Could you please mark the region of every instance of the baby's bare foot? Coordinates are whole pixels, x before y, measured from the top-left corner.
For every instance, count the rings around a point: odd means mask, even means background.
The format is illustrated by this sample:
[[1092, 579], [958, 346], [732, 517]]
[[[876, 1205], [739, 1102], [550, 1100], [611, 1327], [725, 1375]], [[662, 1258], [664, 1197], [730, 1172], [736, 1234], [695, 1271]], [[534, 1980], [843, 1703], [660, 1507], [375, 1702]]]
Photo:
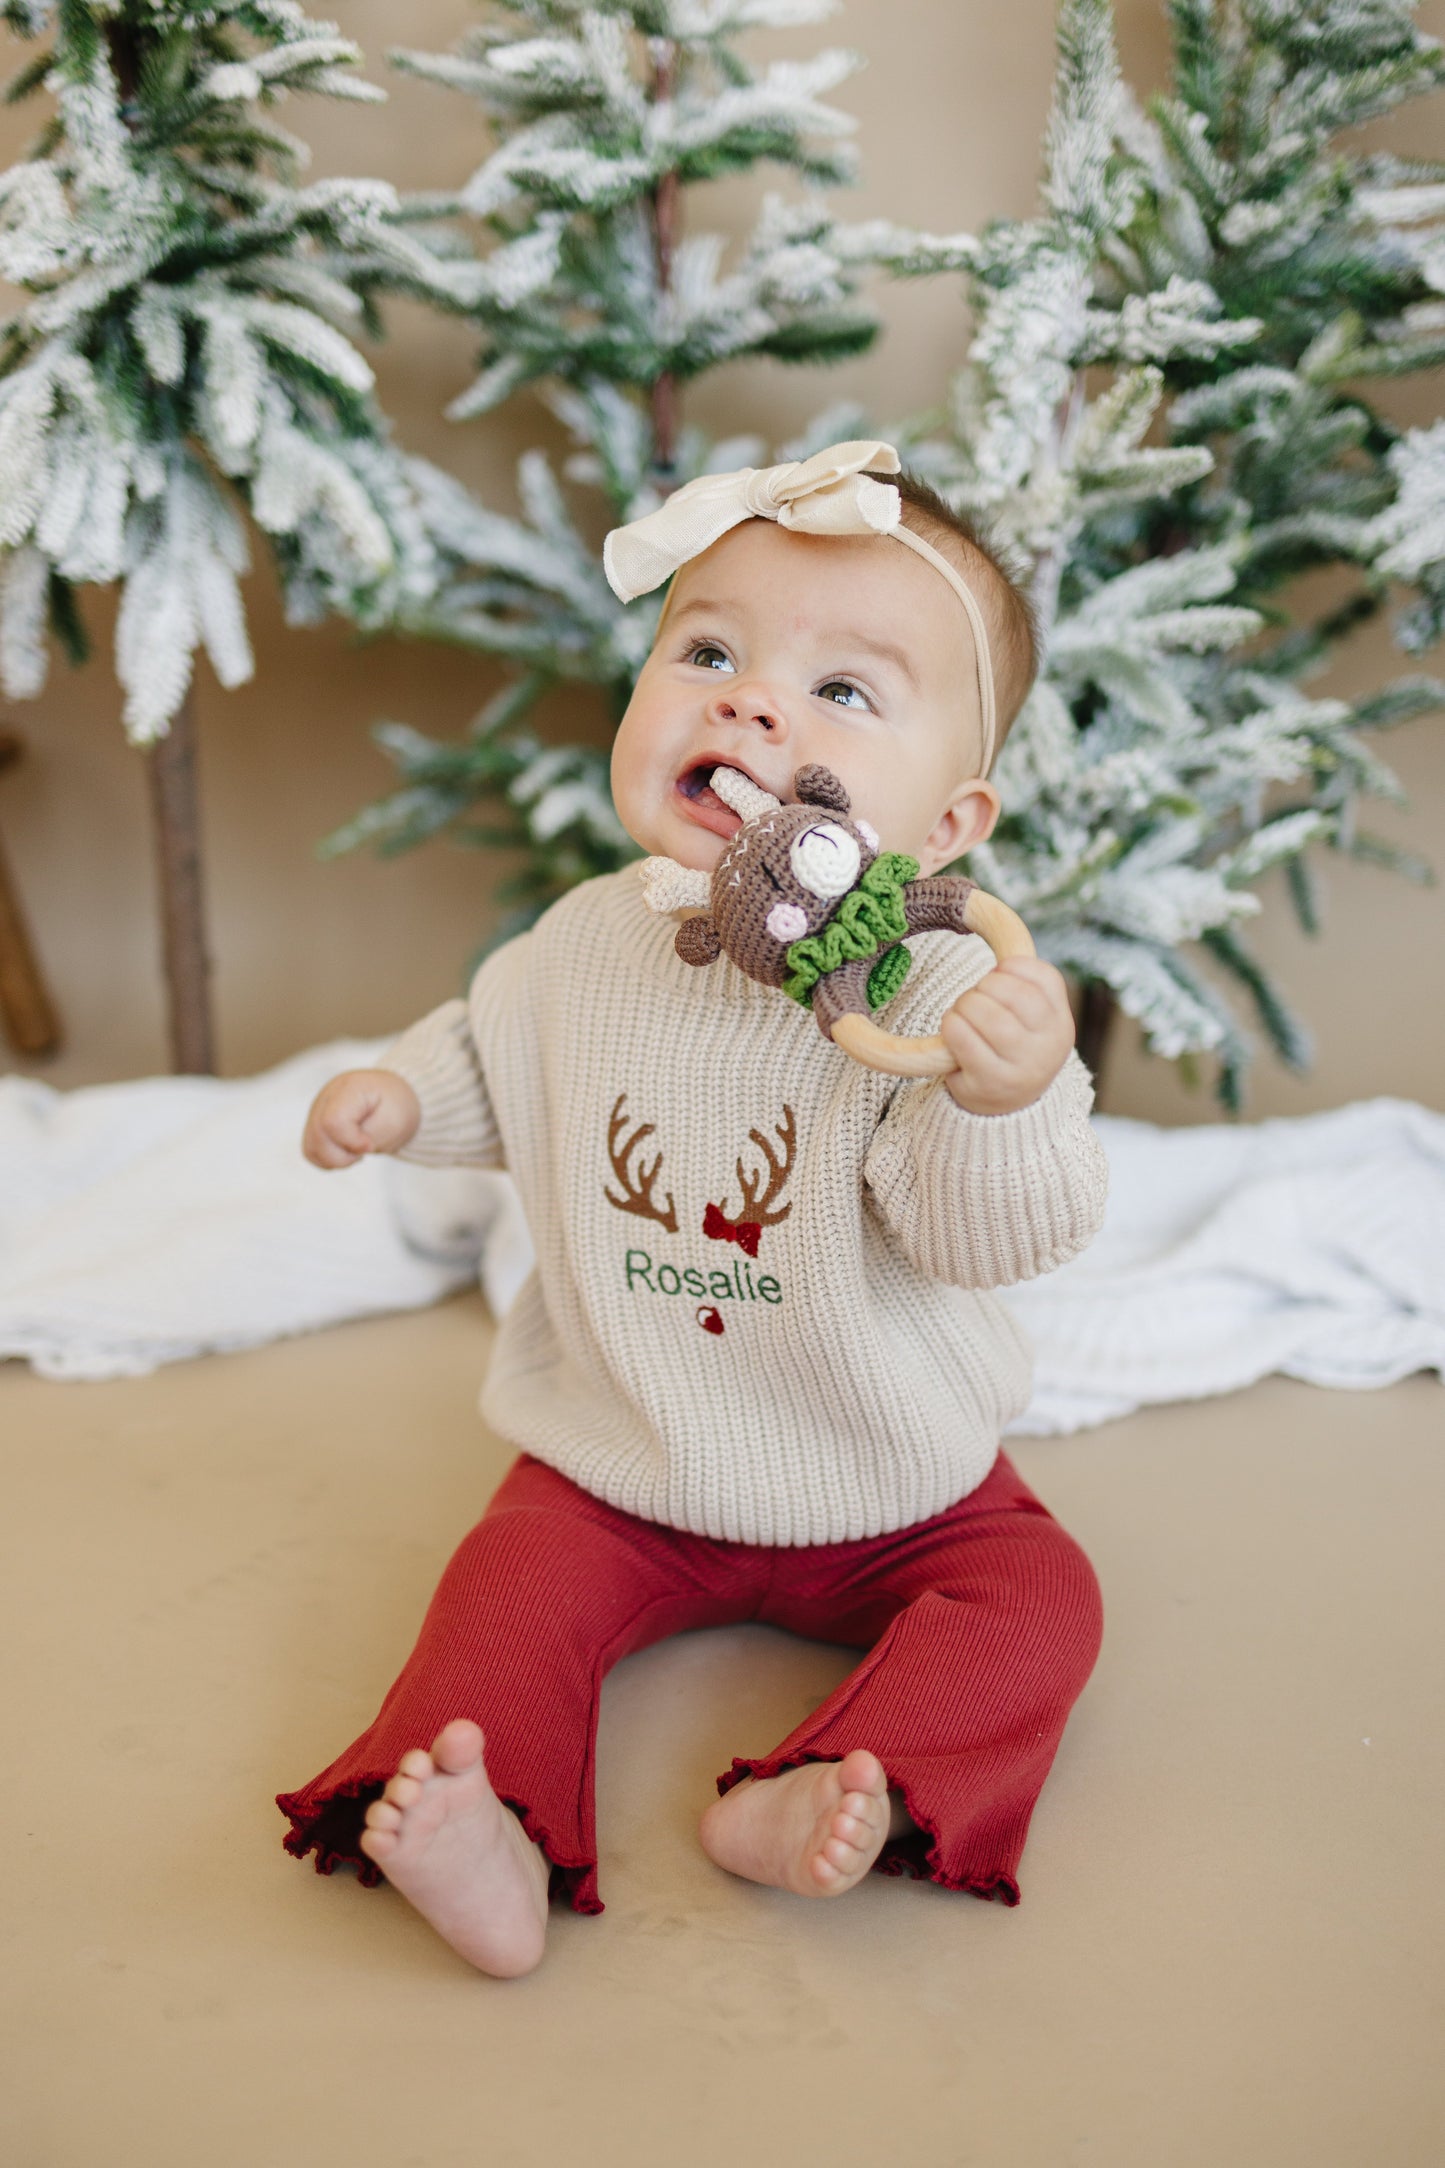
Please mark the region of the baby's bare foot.
[[714, 1861], [732, 1873], [804, 1896], [833, 1896], [852, 1889], [873, 1864], [890, 1830], [890, 1807], [887, 1777], [880, 1760], [866, 1749], [854, 1749], [842, 1761], [809, 1763], [766, 1780], [744, 1780], [705, 1809], [699, 1829], [703, 1847]]
[[403, 1756], [397, 1773], [368, 1809], [359, 1847], [456, 1951], [484, 1973], [512, 1978], [534, 1968], [544, 1952], [550, 1867], [540, 1847], [530, 1842], [517, 1816], [501, 1803], [492, 1789], [482, 1760], [483, 1734], [473, 1722], [457, 1718], [440, 1732], [429, 1753], [417, 1747]]

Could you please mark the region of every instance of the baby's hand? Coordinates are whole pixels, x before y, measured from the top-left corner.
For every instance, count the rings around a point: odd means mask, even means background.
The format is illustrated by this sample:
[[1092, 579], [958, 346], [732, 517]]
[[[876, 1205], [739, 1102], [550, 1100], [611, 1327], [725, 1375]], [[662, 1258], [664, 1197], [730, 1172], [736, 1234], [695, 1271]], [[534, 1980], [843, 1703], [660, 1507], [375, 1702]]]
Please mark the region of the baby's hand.
[[1035, 1102], [1060, 1070], [1074, 1042], [1074, 1026], [1064, 981], [1055, 967], [1036, 957], [1017, 957], [999, 964], [985, 979], [962, 995], [941, 1020], [941, 1035], [957, 1066], [943, 1079], [956, 1104], [975, 1114], [996, 1115], [1015, 1111]]
[[413, 1137], [421, 1121], [421, 1107], [413, 1088], [401, 1075], [382, 1069], [347, 1071], [332, 1079], [316, 1097], [309, 1112], [302, 1140], [303, 1155], [319, 1168], [333, 1169], [351, 1166], [364, 1155], [398, 1151]]

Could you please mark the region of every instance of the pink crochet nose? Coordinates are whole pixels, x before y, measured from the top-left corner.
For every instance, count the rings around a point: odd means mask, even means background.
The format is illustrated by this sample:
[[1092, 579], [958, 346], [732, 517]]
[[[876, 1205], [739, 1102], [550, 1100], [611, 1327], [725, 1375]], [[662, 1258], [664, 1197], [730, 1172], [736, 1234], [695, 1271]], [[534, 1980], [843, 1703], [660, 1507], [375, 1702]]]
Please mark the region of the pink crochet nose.
[[808, 930], [807, 914], [797, 905], [789, 903], [780, 903], [773, 906], [767, 915], [765, 922], [768, 932], [779, 942], [786, 944], [802, 937]]

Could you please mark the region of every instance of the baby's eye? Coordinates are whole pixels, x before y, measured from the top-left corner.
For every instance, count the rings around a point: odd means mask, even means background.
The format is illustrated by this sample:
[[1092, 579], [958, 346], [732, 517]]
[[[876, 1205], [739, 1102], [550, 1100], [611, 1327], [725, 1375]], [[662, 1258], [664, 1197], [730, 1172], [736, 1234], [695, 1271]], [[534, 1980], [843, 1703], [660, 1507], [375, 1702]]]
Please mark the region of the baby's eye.
[[[838, 705], [859, 705], [866, 710], [871, 709], [871, 704], [861, 689], [845, 680], [831, 680], [819, 687], [818, 696], [829, 700]], [[833, 699], [836, 693], [847, 695], [848, 699]]]
[[712, 643], [701, 642], [689, 650], [685, 659], [690, 662], [706, 669], [716, 669], [721, 665], [723, 669], [731, 671], [733, 667], [731, 660], [723, 649]]

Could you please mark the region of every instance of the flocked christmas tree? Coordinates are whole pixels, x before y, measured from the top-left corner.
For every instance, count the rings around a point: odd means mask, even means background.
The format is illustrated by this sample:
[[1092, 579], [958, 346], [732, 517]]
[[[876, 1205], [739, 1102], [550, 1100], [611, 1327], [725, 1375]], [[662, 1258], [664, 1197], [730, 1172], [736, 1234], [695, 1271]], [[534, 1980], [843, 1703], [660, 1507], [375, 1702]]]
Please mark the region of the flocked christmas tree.
[[[852, 119], [821, 101], [856, 63], [845, 51], [753, 68], [737, 50], [743, 32], [804, 26], [831, 14], [836, 0], [624, 0], [586, 9], [567, 0], [522, 0], [493, 8], [455, 54], [399, 54], [404, 69], [475, 97], [490, 122], [497, 146], [457, 196], [413, 204], [415, 214], [459, 212], [481, 222], [490, 244], [472, 314], [483, 336], [479, 375], [449, 410], [456, 419], [482, 415], [531, 387], [568, 429], [575, 447], [560, 481], [542, 451], [526, 454], [519, 472], [520, 521], [482, 507], [448, 476], [417, 461], [412, 468], [445, 577], [435, 599], [407, 612], [411, 627], [509, 660], [515, 673], [461, 743], [438, 744], [406, 725], [383, 726], [377, 737], [402, 771], [403, 787], [332, 838], [331, 848], [405, 849], [445, 829], [464, 841], [521, 845], [524, 868], [504, 893], [515, 906], [498, 937], [522, 925], [566, 886], [634, 855], [610, 803], [606, 749], [593, 742], [546, 742], [524, 720], [552, 686], [594, 687], [603, 730], [618, 719], [648, 648], [661, 598], [622, 610], [602, 576], [599, 541], [606, 528], [652, 508], [665, 490], [697, 474], [767, 457], [754, 435], [712, 444], [682, 417], [683, 391], [704, 372], [746, 356], [817, 365], [864, 351], [879, 328], [855, 294], [870, 265], [908, 276], [959, 264], [953, 246], [879, 222], [838, 223], [820, 191], [853, 177]], [[767, 163], [801, 176], [800, 193], [768, 196], [749, 239], [730, 265], [721, 235], [685, 229], [690, 187]], [[502, 809], [502, 821], [473, 819], [478, 802]]]
[[[1391, 580], [1417, 587], [1396, 629], [1406, 650], [1423, 650], [1445, 630], [1445, 425], [1400, 433], [1368, 397], [1369, 380], [1438, 366], [1445, 358], [1445, 167], [1349, 149], [1340, 134], [1443, 82], [1442, 54], [1397, 0], [1172, 0], [1174, 85], [1141, 112], [1121, 82], [1107, 0], [1065, 0], [1042, 216], [993, 226], [972, 252], [975, 339], [953, 392], [949, 434], [915, 444], [913, 457], [956, 502], [990, 520], [1028, 570], [1045, 627], [1047, 670], [1000, 763], [1006, 818], [971, 870], [1025, 913], [1043, 951], [1084, 983], [1091, 1054], [1115, 1001], [1165, 1057], [1217, 1056], [1222, 1097], [1237, 1104], [1249, 1043], [1218, 983], [1195, 964], [1196, 943], [1246, 991], [1274, 1049], [1298, 1067], [1309, 1042], [1241, 932], [1260, 906], [1251, 884], [1282, 864], [1302, 923], [1316, 927], [1315, 846], [1416, 871], [1358, 821], [1361, 800], [1400, 794], [1370, 743], [1373, 732], [1441, 705], [1445, 687], [1410, 675], [1352, 702], [1305, 691], [1351, 629], [1386, 606]], [[1293, 581], [1323, 567], [1348, 574], [1348, 592], [1317, 616]]]
[[[1042, 215], [945, 242], [832, 224], [819, 205], [769, 204], [743, 264], [726, 276], [714, 237], [677, 240], [679, 185], [773, 155], [819, 181], [843, 176], [839, 121], [815, 101], [844, 65], [835, 55], [753, 78], [728, 42], [741, 27], [814, 19], [814, 0], [678, 0], [593, 14], [542, 0], [475, 34], [460, 57], [411, 56], [406, 64], [479, 95], [502, 140], [461, 199], [493, 228], [482, 374], [454, 411], [479, 413], [535, 381], [579, 443], [568, 473], [603, 489], [607, 523], [639, 513], [668, 482], [760, 453], [746, 440], [711, 447], [676, 423], [676, 386], [734, 351], [812, 358], [859, 350], [873, 334], [853, 295], [866, 264], [912, 273], [967, 265], [976, 327], [942, 433], [836, 408], [786, 450], [802, 455], [830, 436], [883, 433], [1011, 549], [1037, 600], [1047, 648], [1043, 678], [1003, 757], [1006, 820], [971, 869], [1016, 904], [1084, 992], [1084, 1038], [1095, 1059], [1116, 1003], [1166, 1058], [1218, 1057], [1221, 1096], [1237, 1104], [1250, 1041], [1196, 948], [1244, 986], [1275, 1050], [1299, 1066], [1309, 1043], [1240, 931], [1261, 906], [1251, 884], [1281, 864], [1303, 923], [1317, 924], [1313, 855], [1320, 845], [1418, 872], [1358, 822], [1360, 800], [1400, 795], [1369, 737], [1440, 703], [1438, 684], [1408, 675], [1353, 703], [1304, 690], [1352, 628], [1386, 606], [1392, 581], [1417, 590], [1396, 626], [1402, 646], [1421, 651], [1440, 635], [1445, 607], [1445, 426], [1400, 433], [1365, 395], [1368, 380], [1436, 366], [1445, 354], [1445, 167], [1359, 152], [1342, 134], [1445, 80], [1440, 53], [1404, 0], [1172, 0], [1172, 90], [1141, 111], [1120, 78], [1108, 0], [1063, 0]], [[438, 746], [405, 727], [382, 732], [406, 785], [335, 840], [402, 849], [444, 828], [528, 848], [509, 931], [565, 884], [618, 862], [627, 849], [605, 793], [605, 754], [511, 728], [558, 678], [594, 682], [618, 711], [650, 639], [651, 612], [620, 613], [544, 459], [522, 463], [523, 524], [485, 512], [434, 470], [418, 477], [448, 571], [441, 601], [414, 621], [512, 658], [521, 669], [462, 746]], [[1354, 591], [1314, 619], [1289, 583], [1324, 566], [1347, 571]], [[509, 801], [511, 824], [466, 828], [467, 810], [489, 791]], [[629, 72], [629, 28], [647, 35], [650, 75]]]
[[196, 649], [203, 645], [222, 686], [237, 686], [253, 669], [238, 582], [247, 567], [246, 511], [275, 548], [291, 620], [308, 623], [330, 609], [368, 625], [429, 591], [434, 568], [425, 532], [371, 394], [372, 372], [351, 339], [364, 314], [363, 291], [381, 281], [459, 298], [475, 273], [440, 261], [395, 219], [395, 192], [374, 181], [301, 182], [305, 148], [275, 122], [274, 109], [293, 91], [367, 100], [382, 95], [349, 71], [358, 48], [287, 0], [7, 0], [4, 20], [42, 49], [8, 88], [11, 99], [45, 91], [51, 112], [29, 157], [0, 176], [0, 273], [30, 297], [4, 325], [0, 354], [0, 676], [12, 697], [37, 694], [46, 676], [49, 630], [80, 660], [87, 646], [76, 590], [93, 583], [121, 588], [114, 657], [129, 738], [148, 749], [158, 827], [174, 1060], [183, 1070], [213, 1067], [199, 873], [190, 686]]

